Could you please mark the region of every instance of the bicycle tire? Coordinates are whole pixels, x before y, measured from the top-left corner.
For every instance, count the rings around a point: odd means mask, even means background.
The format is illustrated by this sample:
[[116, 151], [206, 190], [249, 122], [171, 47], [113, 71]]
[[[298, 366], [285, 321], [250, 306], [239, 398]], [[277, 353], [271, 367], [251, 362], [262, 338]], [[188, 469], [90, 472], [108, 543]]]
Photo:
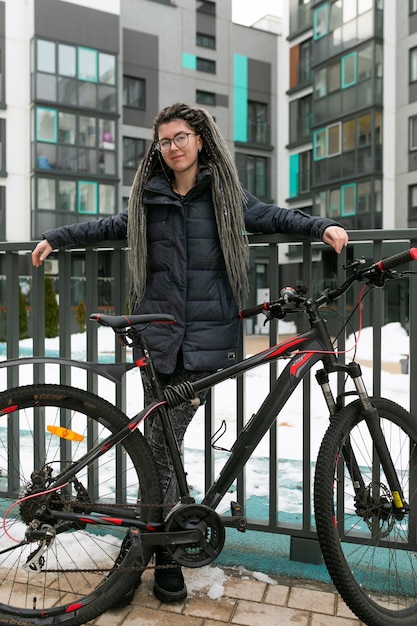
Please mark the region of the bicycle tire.
[[[0, 624], [9, 626], [21, 624], [62, 624], [72, 626], [83, 624], [106, 611], [131, 588], [132, 583], [151, 558], [151, 546], [138, 551], [126, 538], [132, 537], [126, 527], [65, 523], [51, 520], [48, 511], [59, 506], [69, 510], [76, 505], [90, 511], [89, 504], [98, 501], [144, 518], [150, 523], [161, 520], [161, 492], [158, 472], [151, 450], [143, 435], [136, 428], [115, 448], [110, 449], [95, 464], [80, 471], [70, 485], [42, 499], [43, 509], [39, 508], [39, 490], [44, 491], [58, 473], [73, 462], [95, 443], [112, 433], [119, 432], [128, 422], [127, 416], [107, 401], [89, 392], [67, 386], [40, 384], [0, 392], [0, 502], [1, 506], [0, 537]], [[29, 569], [27, 561], [37, 548], [35, 543], [19, 547], [16, 542], [23, 540], [29, 523], [40, 515], [40, 520], [54, 526], [55, 538], [42, 557], [37, 553]], [[10, 552], [1, 552], [9, 546], [15, 546]], [[57, 431], [56, 426], [66, 428], [65, 432]]]
[[[332, 421], [322, 441], [317, 460], [314, 484], [314, 501], [317, 532], [325, 563], [336, 588], [350, 609], [368, 626], [415, 626], [417, 622], [417, 561], [416, 557], [417, 471], [417, 423], [410, 413], [394, 402], [381, 398], [370, 398], [378, 411], [386, 441], [410, 509], [402, 520], [396, 519], [391, 508], [392, 500], [386, 481], [378, 460], [372, 453], [372, 442], [358, 401], [353, 402], [339, 412]], [[355, 508], [354, 493], [343, 452], [345, 441], [350, 441], [366, 485], [368, 510]]]

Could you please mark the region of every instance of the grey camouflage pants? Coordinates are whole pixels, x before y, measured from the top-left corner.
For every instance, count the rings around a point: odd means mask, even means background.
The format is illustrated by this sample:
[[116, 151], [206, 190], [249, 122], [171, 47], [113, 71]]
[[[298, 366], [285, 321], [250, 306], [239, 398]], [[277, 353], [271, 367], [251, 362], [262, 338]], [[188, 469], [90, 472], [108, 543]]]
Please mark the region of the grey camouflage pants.
[[[147, 437], [153, 452], [158, 468], [161, 481], [165, 516], [177, 500], [177, 483], [171, 460], [164, 439], [159, 415], [156, 411], [150, 418], [149, 432]], [[168, 411], [169, 415], [177, 440], [179, 447], [181, 447], [186, 430], [196, 412], [197, 408], [185, 403]], [[196, 372], [185, 370], [181, 354], [179, 354], [176, 367], [173, 373], [168, 375], [158, 373], [158, 377], [162, 386], [171, 385], [176, 385], [187, 380], [192, 382], [212, 373], [214, 371], [206, 371]], [[145, 390], [145, 405], [153, 401], [151, 394]], [[202, 402], [208, 392], [202, 392], [197, 394]]]

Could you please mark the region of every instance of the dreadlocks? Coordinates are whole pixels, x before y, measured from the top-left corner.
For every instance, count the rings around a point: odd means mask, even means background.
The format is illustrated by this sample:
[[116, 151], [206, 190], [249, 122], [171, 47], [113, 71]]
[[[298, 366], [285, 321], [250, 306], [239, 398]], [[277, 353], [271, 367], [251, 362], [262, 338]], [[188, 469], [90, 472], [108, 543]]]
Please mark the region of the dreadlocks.
[[242, 207], [246, 200], [238, 177], [237, 170], [225, 141], [211, 115], [202, 108], [194, 108], [185, 104], [177, 103], [162, 110], [154, 120], [153, 129], [153, 139], [135, 176], [129, 199], [128, 240], [129, 248], [129, 260], [132, 277], [134, 297], [133, 307], [139, 302], [144, 294], [146, 278], [146, 209], [143, 198], [145, 184], [155, 175], [162, 173], [172, 181], [172, 172], [166, 165], [157, 148], [159, 138], [158, 133], [160, 125], [179, 119], [186, 121], [196, 134], [201, 136], [204, 144], [199, 154], [200, 165], [210, 170], [212, 177], [212, 196], [218, 232], [228, 277], [236, 300], [241, 304], [243, 296], [247, 291], [248, 244], [245, 229]]

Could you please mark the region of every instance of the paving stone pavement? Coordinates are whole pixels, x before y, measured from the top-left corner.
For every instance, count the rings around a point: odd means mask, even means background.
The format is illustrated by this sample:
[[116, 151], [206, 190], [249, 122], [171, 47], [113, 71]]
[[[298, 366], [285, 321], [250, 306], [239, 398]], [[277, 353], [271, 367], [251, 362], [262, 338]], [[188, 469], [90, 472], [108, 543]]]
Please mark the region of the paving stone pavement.
[[[99, 626], [222, 626], [229, 624], [237, 626], [286, 626], [293, 624], [299, 626], [364, 626], [348, 608], [332, 586], [310, 581], [305, 581], [261, 575], [236, 568], [220, 568], [213, 565], [199, 570], [184, 570], [187, 585], [191, 592], [185, 601], [170, 605], [161, 603], [152, 595], [153, 575], [151, 571], [146, 572], [131, 605], [122, 609], [109, 611], [90, 623]], [[198, 572], [201, 572], [201, 586], [197, 585], [199, 578]], [[213, 578], [219, 582], [213, 585]]]

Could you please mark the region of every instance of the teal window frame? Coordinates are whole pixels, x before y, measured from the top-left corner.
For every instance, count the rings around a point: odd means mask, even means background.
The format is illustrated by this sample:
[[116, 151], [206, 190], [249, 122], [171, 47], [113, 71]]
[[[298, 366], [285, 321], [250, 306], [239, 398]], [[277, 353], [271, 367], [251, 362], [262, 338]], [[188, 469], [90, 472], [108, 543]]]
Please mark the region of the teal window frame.
[[296, 198], [299, 194], [299, 171], [300, 167], [299, 163], [300, 159], [298, 153], [290, 155], [289, 160], [289, 198]]
[[[94, 49], [81, 46], [79, 46], [77, 50], [77, 63], [78, 61], [77, 75], [78, 79], [86, 82], [97, 83], [98, 81], [98, 51]], [[91, 53], [95, 58], [95, 71], [93, 79], [82, 74], [82, 66], [81, 57], [84, 52]]]
[[[357, 83], [357, 52], [355, 51], [341, 58], [341, 88], [344, 89], [351, 87]], [[345, 77], [345, 66], [347, 61], [353, 57], [354, 63], [353, 70], [354, 76], [353, 80], [349, 82], [346, 82]]]
[[[318, 129], [314, 131], [313, 138], [313, 155], [314, 161], [321, 160], [327, 158], [328, 154], [328, 135], [327, 128], [323, 127], [325, 128]], [[319, 144], [317, 140], [319, 134], [324, 134], [324, 154], [317, 157], [317, 149]]]
[[[90, 181], [79, 180], [78, 183], [78, 199], [77, 208], [79, 214], [87, 214], [94, 215], [98, 214], [98, 183]], [[94, 187], [95, 191], [94, 198], [95, 196], [95, 206], [92, 211], [88, 210], [82, 210], [81, 205], [81, 201], [82, 195], [81, 191], [83, 186], [90, 186]]]
[[[36, 107], [36, 141], [47, 143], [56, 144], [58, 137], [58, 111], [50, 107]], [[50, 140], [39, 137], [39, 115], [40, 111], [46, 111], [54, 113], [54, 138]]]
[[[341, 186], [341, 216], [346, 217], [356, 215], [357, 211], [357, 187], [356, 183], [349, 183]], [[353, 188], [354, 193], [353, 210], [345, 210], [345, 190]]]
[[[329, 8], [328, 4], [324, 4], [314, 10], [313, 19], [313, 36], [314, 40], [318, 40], [327, 35], [329, 31]], [[324, 28], [322, 33], [317, 33], [317, 29], [320, 22], [321, 21], [317, 18], [322, 11], [324, 14]]]

